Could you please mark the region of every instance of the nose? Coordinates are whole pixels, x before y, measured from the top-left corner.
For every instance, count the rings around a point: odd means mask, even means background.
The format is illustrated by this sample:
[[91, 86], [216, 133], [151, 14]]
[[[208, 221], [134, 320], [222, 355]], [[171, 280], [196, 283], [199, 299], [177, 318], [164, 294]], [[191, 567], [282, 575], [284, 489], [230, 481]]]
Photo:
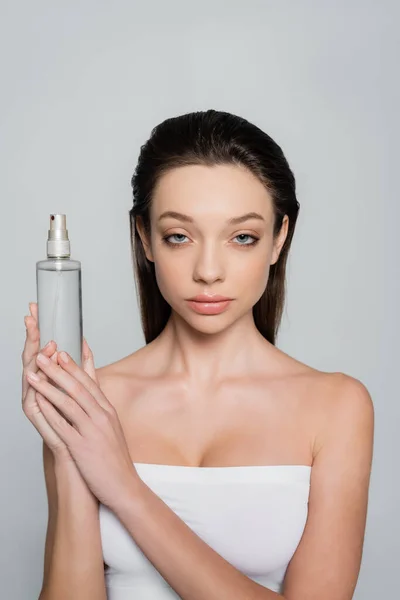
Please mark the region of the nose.
[[223, 259], [221, 250], [219, 250], [214, 246], [210, 244], [206, 244], [201, 248], [200, 248], [194, 264], [193, 273], [193, 278], [195, 282], [202, 281], [208, 284], [225, 278], [225, 269], [223, 265]]

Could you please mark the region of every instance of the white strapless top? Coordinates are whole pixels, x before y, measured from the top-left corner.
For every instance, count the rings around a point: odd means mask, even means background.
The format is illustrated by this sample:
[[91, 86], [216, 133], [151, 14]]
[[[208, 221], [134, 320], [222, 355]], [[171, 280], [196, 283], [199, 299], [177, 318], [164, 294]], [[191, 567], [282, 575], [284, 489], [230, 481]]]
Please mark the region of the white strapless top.
[[[141, 479], [204, 541], [232, 565], [254, 581], [276, 592], [281, 593], [286, 569], [300, 541], [307, 519], [311, 466], [301, 465], [238, 466], [228, 467], [199, 467], [138, 463], [133, 463]], [[108, 600], [169, 600], [180, 598], [141, 550], [113, 512], [100, 503], [99, 512], [103, 557], [106, 564], [105, 579]]]

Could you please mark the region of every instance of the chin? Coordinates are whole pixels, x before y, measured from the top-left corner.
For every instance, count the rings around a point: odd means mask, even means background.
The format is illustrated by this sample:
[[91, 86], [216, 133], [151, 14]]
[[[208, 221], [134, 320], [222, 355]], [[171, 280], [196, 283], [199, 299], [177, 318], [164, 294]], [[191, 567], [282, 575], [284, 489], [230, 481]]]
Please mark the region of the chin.
[[227, 319], [218, 318], [212, 317], [214, 318], [196, 319], [186, 320], [187, 324], [194, 330], [199, 333], [206, 335], [214, 335], [222, 332], [231, 326], [232, 324], [231, 320], [227, 321]]
[[182, 321], [196, 331], [207, 334], [217, 333], [229, 327], [237, 318], [230, 313], [229, 316], [226, 311], [213, 315], [199, 314], [189, 308], [180, 306], [175, 307], [171, 305], [172, 310], [175, 314], [178, 321]]

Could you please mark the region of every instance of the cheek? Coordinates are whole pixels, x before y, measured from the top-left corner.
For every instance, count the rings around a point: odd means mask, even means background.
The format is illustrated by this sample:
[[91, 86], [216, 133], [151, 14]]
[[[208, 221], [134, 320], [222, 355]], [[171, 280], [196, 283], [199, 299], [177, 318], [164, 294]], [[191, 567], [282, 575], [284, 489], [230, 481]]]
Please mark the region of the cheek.
[[237, 283], [237, 288], [240, 289], [245, 296], [253, 300], [255, 298], [258, 300], [264, 291], [266, 287], [268, 280], [270, 265], [269, 261], [263, 255], [251, 261], [251, 264], [243, 265], [237, 265], [235, 272], [235, 276]]
[[156, 281], [161, 293], [166, 300], [171, 304], [171, 300], [174, 295], [179, 294], [180, 284], [182, 281], [182, 265], [179, 264], [179, 261], [171, 259], [163, 260], [162, 256], [157, 256], [154, 263]]

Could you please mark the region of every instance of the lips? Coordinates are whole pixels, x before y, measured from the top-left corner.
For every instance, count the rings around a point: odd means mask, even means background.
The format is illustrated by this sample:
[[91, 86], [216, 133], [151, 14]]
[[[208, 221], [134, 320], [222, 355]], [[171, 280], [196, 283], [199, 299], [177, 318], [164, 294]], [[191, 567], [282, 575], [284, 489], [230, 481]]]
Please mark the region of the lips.
[[[204, 295], [202, 300], [187, 300], [188, 304], [192, 310], [199, 314], [206, 315], [217, 315], [227, 310], [231, 303], [232, 299], [222, 300], [215, 300], [216, 296], [212, 297], [214, 301], [210, 301], [210, 297], [208, 295], [207, 300], [204, 300]], [[221, 298], [221, 296], [217, 296], [217, 298]], [[194, 298], [198, 298], [198, 296]]]
[[231, 298], [219, 295], [209, 295], [201, 294], [194, 297], [188, 299], [191, 301], [205, 303], [209, 303], [224, 302], [230, 300], [231, 300]]

